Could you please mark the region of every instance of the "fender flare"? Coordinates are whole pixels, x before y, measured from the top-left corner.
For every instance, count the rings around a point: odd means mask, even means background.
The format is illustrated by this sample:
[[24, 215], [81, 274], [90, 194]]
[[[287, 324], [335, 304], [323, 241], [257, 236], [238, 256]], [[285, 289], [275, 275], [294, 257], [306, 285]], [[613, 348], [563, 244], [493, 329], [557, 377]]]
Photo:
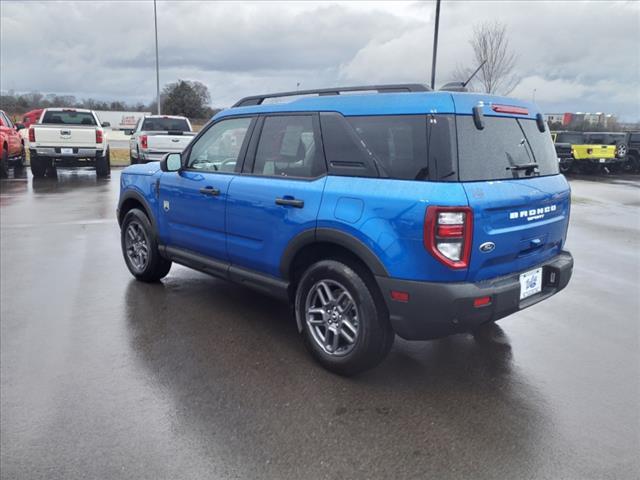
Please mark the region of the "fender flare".
[[309, 229], [300, 233], [289, 242], [282, 256], [280, 264], [280, 272], [283, 278], [289, 281], [289, 273], [292, 262], [299, 251], [306, 246], [315, 243], [334, 243], [350, 251], [360, 259], [371, 271], [374, 275], [379, 276], [388, 277], [389, 275], [384, 265], [373, 251], [360, 240], [349, 234], [339, 230], [331, 228], [319, 228], [315, 229]]
[[157, 226], [155, 217], [152, 213], [152, 210], [149, 204], [142, 194], [134, 190], [126, 190], [121, 196], [118, 203], [117, 213], [117, 217], [118, 223], [121, 226], [124, 217], [121, 218], [120, 212], [122, 206], [127, 200], [132, 199], [136, 200], [142, 205], [145, 212], [151, 223], [157, 236]]

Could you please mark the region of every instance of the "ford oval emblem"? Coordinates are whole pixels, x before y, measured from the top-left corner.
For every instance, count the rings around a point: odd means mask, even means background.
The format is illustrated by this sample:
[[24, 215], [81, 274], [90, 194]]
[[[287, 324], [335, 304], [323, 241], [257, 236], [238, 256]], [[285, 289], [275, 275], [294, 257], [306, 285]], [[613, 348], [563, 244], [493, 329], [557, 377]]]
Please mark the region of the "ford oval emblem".
[[486, 253], [488, 253], [494, 250], [495, 246], [496, 245], [492, 242], [486, 242], [482, 244], [481, 244], [479, 248], [481, 252]]

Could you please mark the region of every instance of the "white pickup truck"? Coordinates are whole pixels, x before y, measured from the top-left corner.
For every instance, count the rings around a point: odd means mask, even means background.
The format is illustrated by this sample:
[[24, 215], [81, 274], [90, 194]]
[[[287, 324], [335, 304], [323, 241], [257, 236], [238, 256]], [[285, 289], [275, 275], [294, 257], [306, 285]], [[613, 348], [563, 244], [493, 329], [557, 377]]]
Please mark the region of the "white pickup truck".
[[131, 164], [159, 161], [168, 153], [180, 153], [187, 147], [196, 134], [193, 130], [188, 119], [180, 116], [152, 115], [140, 118], [130, 139], [130, 158]]
[[110, 155], [104, 128], [109, 126], [108, 122], [101, 124], [94, 111], [83, 109], [59, 108], [48, 108], [43, 111], [39, 122], [30, 126], [28, 131], [31, 169], [34, 177], [42, 177], [49, 172], [55, 175], [57, 166], [95, 166], [97, 177], [106, 177], [110, 175]]

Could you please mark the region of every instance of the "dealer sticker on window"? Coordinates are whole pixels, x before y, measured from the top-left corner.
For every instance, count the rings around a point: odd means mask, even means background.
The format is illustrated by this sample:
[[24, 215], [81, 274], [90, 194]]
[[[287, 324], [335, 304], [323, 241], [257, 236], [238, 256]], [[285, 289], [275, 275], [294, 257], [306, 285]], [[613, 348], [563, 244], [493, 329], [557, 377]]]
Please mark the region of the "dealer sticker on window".
[[537, 293], [541, 292], [542, 288], [542, 267], [537, 269], [520, 274], [520, 283], [521, 287], [520, 292], [520, 300], [527, 298]]

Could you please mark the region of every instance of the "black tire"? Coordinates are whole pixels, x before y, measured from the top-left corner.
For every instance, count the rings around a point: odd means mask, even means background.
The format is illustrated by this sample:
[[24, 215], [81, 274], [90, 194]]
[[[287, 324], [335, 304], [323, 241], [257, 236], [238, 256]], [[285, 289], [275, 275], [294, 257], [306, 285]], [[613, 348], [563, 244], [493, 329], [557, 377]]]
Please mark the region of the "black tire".
[[3, 145], [2, 150], [0, 156], [0, 178], [7, 178], [8, 176], [8, 150]]
[[[172, 262], [162, 257], [159, 252], [155, 233], [151, 224], [148, 218], [144, 212], [138, 209], [132, 209], [126, 215], [122, 223], [121, 232], [121, 247], [125, 262], [129, 270], [136, 279], [145, 282], [157, 282], [168, 274], [171, 268]], [[146, 257], [143, 262], [141, 257], [142, 245], [140, 242], [144, 242]], [[136, 259], [140, 259], [139, 263]]]
[[31, 154], [30, 163], [30, 167], [34, 178], [43, 178], [51, 166], [52, 163], [50, 158], [38, 156], [34, 154]]
[[[383, 360], [391, 348], [395, 336], [390, 324], [388, 311], [371, 274], [363, 267], [354, 263], [350, 264], [335, 260], [323, 260], [312, 265], [305, 271], [297, 287], [295, 301], [296, 314], [301, 323], [304, 342], [314, 358], [325, 368], [335, 373], [347, 376], [356, 374], [374, 367]], [[318, 310], [316, 301], [322, 300], [317, 292], [324, 283], [335, 289], [333, 297], [324, 295], [324, 299], [340, 297], [345, 297], [351, 307], [342, 311], [337, 320], [335, 313], [340, 301], [335, 304], [326, 303], [325, 313], [319, 314], [315, 312], [309, 315], [317, 323], [324, 322], [324, 325], [311, 326], [307, 317], [307, 308]], [[338, 344], [333, 352], [327, 351], [327, 347], [334, 348], [331, 344], [336, 337], [345, 347]], [[357, 330], [344, 327], [342, 314], [349, 320], [346, 324], [357, 325]], [[342, 336], [343, 330], [355, 340], [349, 342]], [[337, 328], [340, 333], [330, 332], [330, 328]], [[310, 315], [321, 315], [318, 320]], [[322, 329], [324, 329], [324, 340], [322, 340]], [[344, 291], [349, 298], [343, 296]]]
[[24, 167], [26, 163], [26, 150], [24, 144], [22, 144], [21, 147], [21, 153], [19, 157], [16, 160], [14, 167], [15, 170], [22, 170]]
[[106, 152], [103, 156], [96, 157], [96, 173], [97, 177], [101, 178], [105, 178], [110, 176], [111, 171], [110, 158], [110, 152], [108, 148]]
[[571, 163], [560, 163], [559, 168], [561, 173], [567, 175], [565, 174], [570, 174], [573, 170], [573, 164]]
[[138, 163], [138, 158], [135, 158], [131, 152], [130, 150], [130, 164], [133, 165]]
[[628, 154], [625, 161], [622, 166], [623, 171], [626, 173], [635, 173], [640, 171], [640, 160], [638, 156], [632, 154]]

